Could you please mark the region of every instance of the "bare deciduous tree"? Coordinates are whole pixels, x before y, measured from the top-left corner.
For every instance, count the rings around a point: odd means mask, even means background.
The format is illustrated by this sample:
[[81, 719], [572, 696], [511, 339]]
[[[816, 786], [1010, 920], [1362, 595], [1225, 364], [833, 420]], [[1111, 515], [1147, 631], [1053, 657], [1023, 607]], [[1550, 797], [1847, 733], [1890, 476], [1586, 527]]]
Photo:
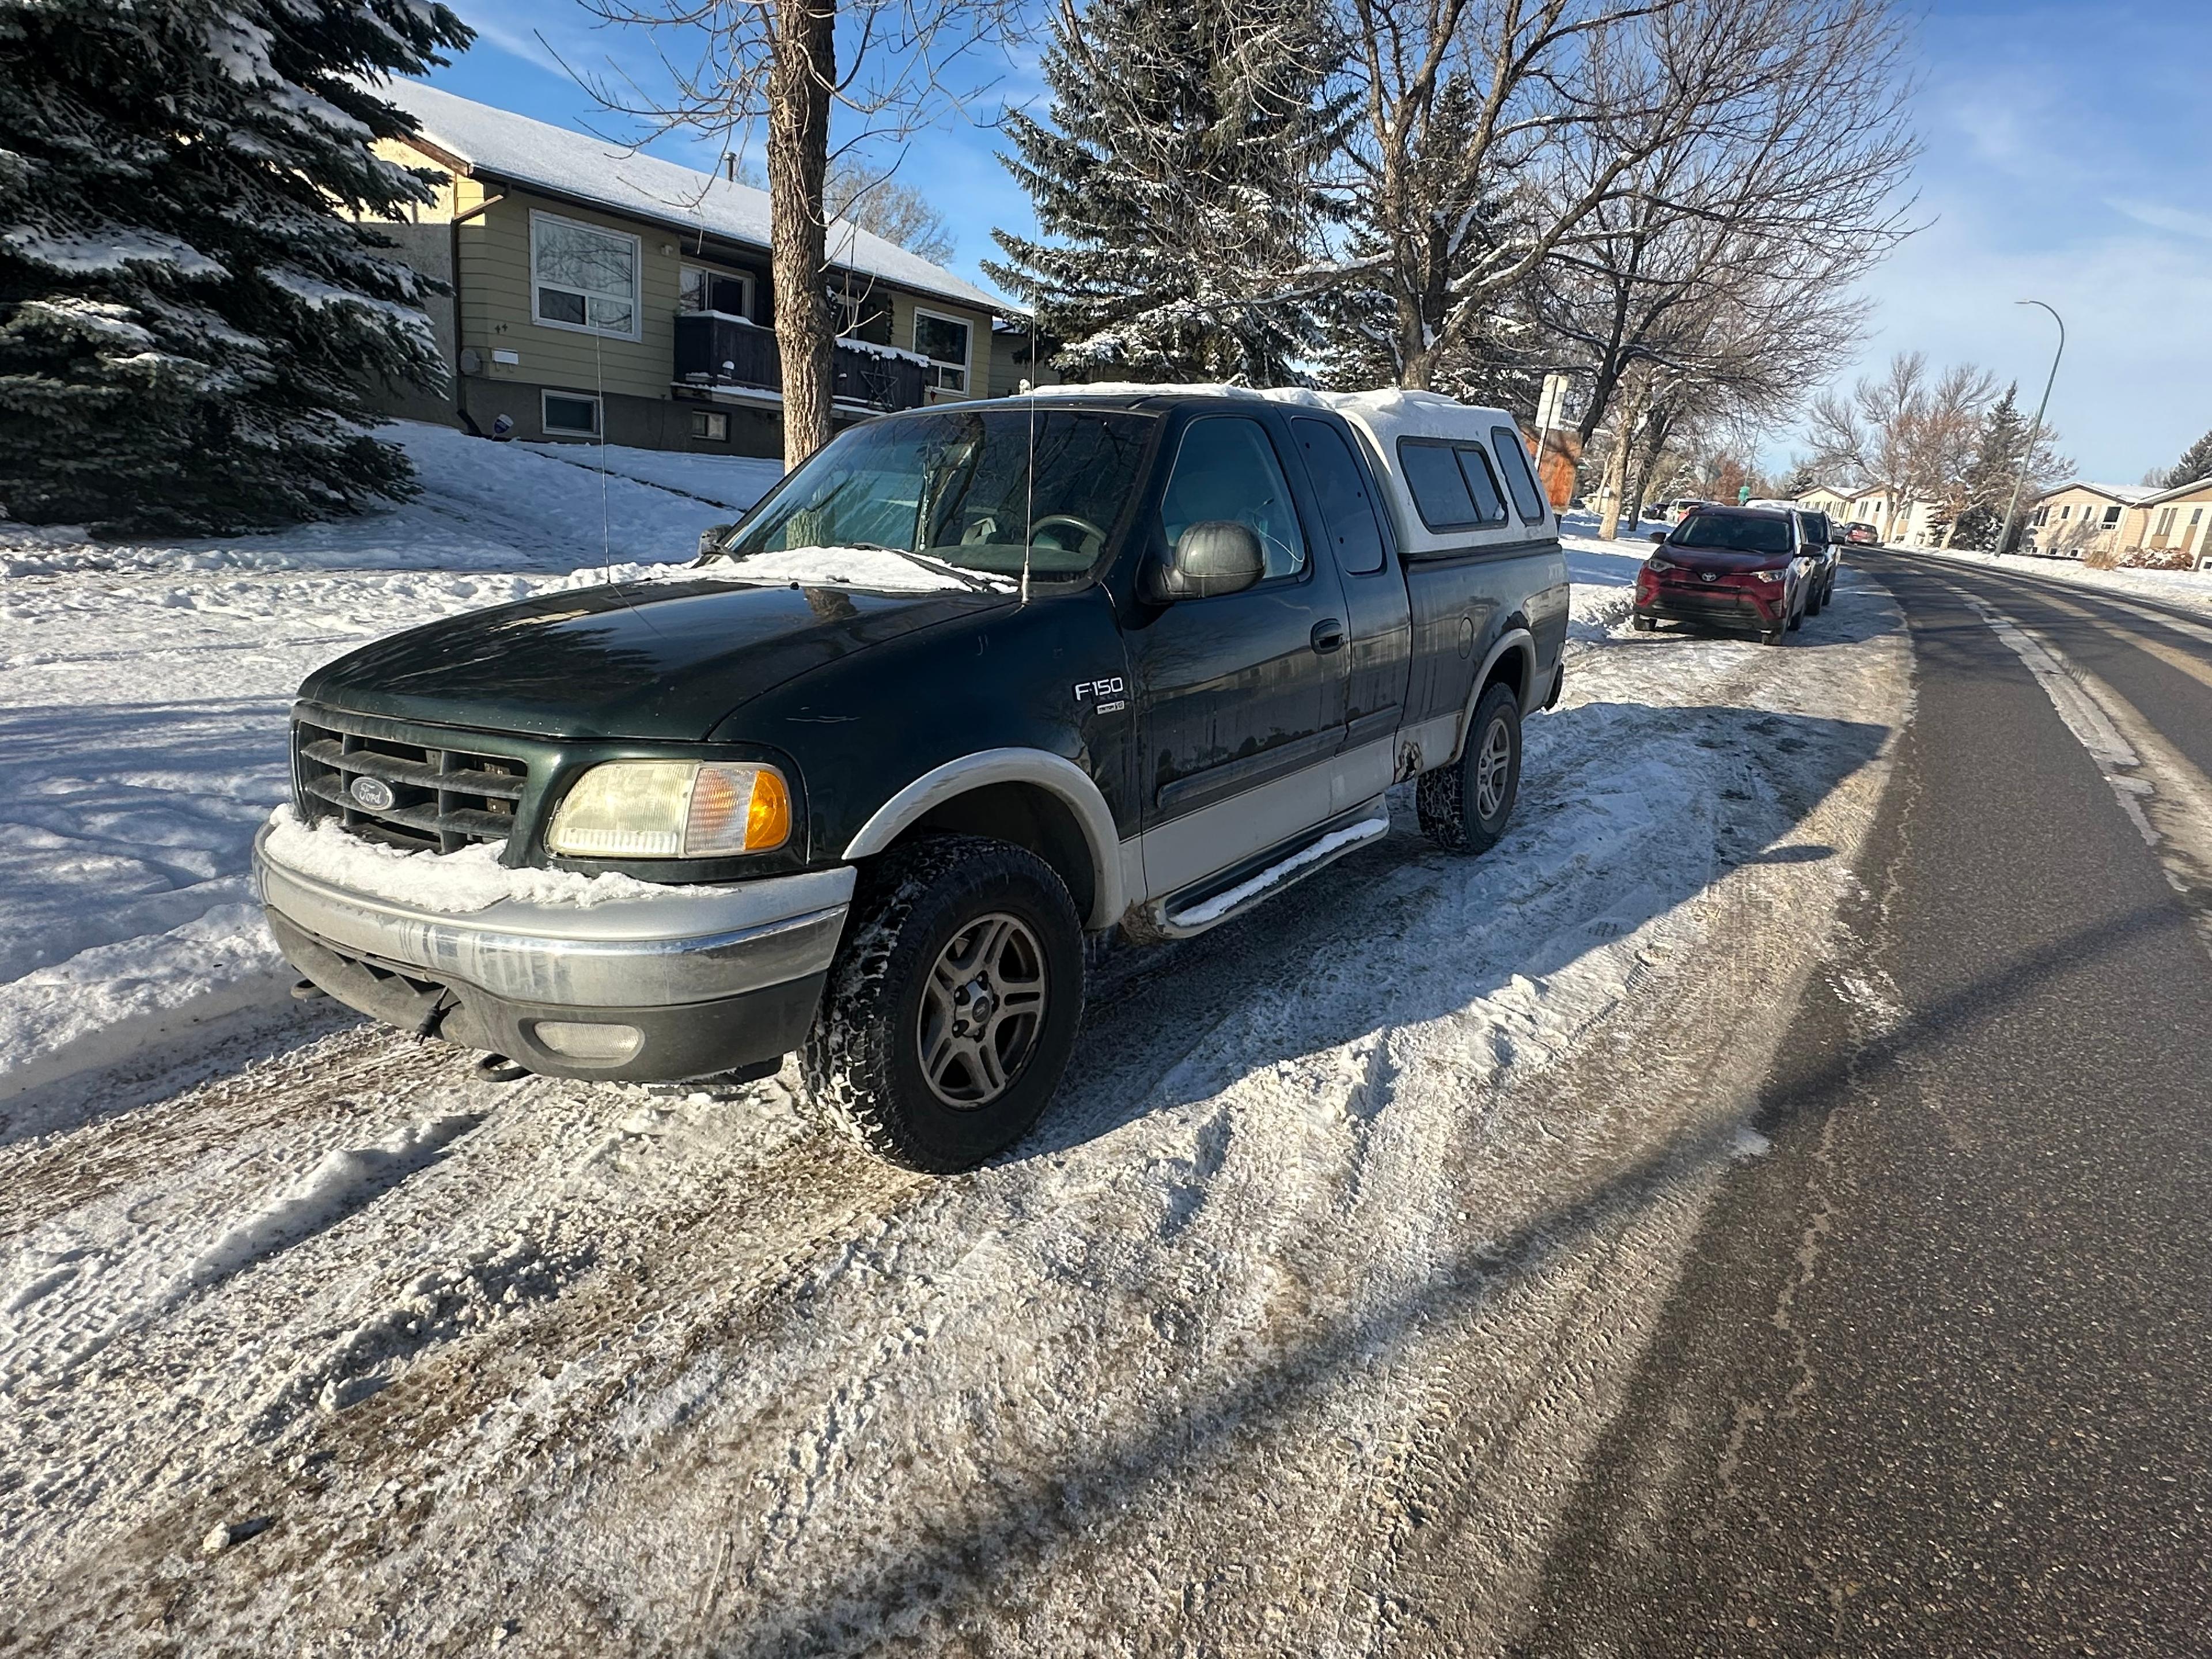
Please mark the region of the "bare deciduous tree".
[[1948, 544], [1950, 526], [1967, 502], [1969, 478], [1979, 447], [1984, 414], [1996, 396], [1996, 379], [1987, 371], [1970, 364], [1955, 365], [1932, 377], [1924, 353], [1897, 353], [1882, 373], [1861, 379], [1847, 395], [1828, 392], [1812, 401], [1808, 431], [1818, 465], [1848, 472], [1866, 491], [1887, 498], [1882, 534], [1886, 542], [1897, 531], [1899, 513], [1916, 499], [1936, 503]]
[[1706, 222], [1723, 266], [1786, 224], [1802, 223], [1825, 191], [1829, 211], [1880, 226], [1866, 203], [1882, 195], [1909, 149], [1889, 94], [1839, 132], [1846, 160], [1824, 174], [1802, 152], [1819, 146], [1821, 96], [1808, 79], [1841, 60], [1854, 27], [1867, 32], [1878, 68], [1895, 33], [1881, 0], [1341, 0], [1362, 115], [1345, 164], [1356, 230], [1344, 271], [1347, 285], [1364, 291], [1352, 331], [1390, 362], [1399, 384], [1422, 388], [1547, 262], [1620, 236], [1623, 216], [1607, 209], [1642, 199], [1667, 222]]
[[718, 137], [731, 166], [757, 128], [764, 129], [777, 338], [781, 366], [786, 463], [794, 466], [830, 438], [835, 325], [825, 281], [832, 115], [842, 110], [865, 130], [854, 138], [905, 136], [962, 105], [980, 88], [958, 78], [977, 49], [1003, 46], [1020, 37], [1026, 22], [1021, 0], [583, 0], [601, 19], [653, 34], [665, 82], [648, 89], [632, 76], [584, 73], [577, 76], [605, 107], [642, 124], [651, 135], [685, 127]]

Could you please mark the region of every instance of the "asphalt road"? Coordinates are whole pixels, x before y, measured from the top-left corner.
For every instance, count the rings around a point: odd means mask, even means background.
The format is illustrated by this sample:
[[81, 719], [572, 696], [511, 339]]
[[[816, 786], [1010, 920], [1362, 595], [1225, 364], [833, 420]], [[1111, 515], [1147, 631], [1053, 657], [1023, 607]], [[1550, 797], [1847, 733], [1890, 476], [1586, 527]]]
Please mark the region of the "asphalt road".
[[1917, 706], [1839, 952], [1807, 993], [1760, 1107], [1772, 1151], [1733, 1174], [1707, 1220], [1624, 1408], [1581, 1483], [1517, 1647], [1532, 1655], [2212, 1653], [2212, 623], [1929, 559], [1866, 554], [1852, 561], [1891, 586], [1906, 611], [1917, 657]]

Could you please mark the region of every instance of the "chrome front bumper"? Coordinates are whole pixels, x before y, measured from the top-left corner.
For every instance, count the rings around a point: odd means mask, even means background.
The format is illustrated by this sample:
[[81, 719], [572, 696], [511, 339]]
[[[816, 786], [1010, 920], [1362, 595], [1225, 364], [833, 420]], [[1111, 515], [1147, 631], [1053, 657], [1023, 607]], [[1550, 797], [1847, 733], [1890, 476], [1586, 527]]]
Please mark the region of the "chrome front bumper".
[[253, 865], [257, 890], [264, 904], [301, 931], [346, 953], [442, 982], [459, 982], [511, 1002], [601, 1008], [651, 1008], [708, 1002], [807, 978], [825, 972], [836, 951], [857, 876], [851, 866], [735, 884], [702, 894], [697, 887], [613, 900], [588, 908], [505, 899], [476, 913], [446, 915], [347, 890], [289, 866], [267, 854], [265, 829], [256, 841]]

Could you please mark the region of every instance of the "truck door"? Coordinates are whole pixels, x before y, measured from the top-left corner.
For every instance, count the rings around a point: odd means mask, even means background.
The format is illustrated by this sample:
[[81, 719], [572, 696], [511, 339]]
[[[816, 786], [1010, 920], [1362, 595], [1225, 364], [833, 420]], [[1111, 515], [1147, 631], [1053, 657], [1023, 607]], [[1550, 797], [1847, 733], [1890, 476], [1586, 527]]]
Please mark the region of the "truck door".
[[1267, 575], [1246, 592], [1168, 605], [1127, 634], [1139, 724], [1147, 884], [1155, 895], [1173, 891], [1331, 816], [1331, 767], [1343, 738], [1348, 659], [1344, 604], [1334, 566], [1307, 544], [1271, 422], [1250, 416], [1200, 415], [1184, 428], [1161, 502], [1151, 556], [1164, 552], [1190, 524], [1220, 519], [1245, 523], [1261, 539]]
[[1346, 738], [1338, 768], [1352, 803], [1387, 788], [1395, 771], [1396, 735], [1405, 721], [1412, 640], [1407, 590], [1403, 576], [1394, 568], [1374, 483], [1357, 454], [1349, 434], [1335, 421], [1299, 415], [1288, 422], [1308, 475], [1345, 598], [1349, 638]]

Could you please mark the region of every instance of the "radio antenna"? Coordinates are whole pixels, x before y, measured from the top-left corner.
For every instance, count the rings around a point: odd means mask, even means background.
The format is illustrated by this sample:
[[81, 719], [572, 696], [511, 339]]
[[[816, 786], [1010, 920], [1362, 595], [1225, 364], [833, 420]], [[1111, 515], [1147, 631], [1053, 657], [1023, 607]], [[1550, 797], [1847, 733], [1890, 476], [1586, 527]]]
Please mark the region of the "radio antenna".
[[1027, 434], [1024, 550], [1020, 583], [1019, 603], [1024, 608], [1030, 600], [1031, 562], [1033, 552], [1036, 398], [1036, 386], [1037, 336], [1035, 310], [1029, 313], [1029, 354], [1031, 370], [1023, 383], [1027, 402], [1028, 430]]

